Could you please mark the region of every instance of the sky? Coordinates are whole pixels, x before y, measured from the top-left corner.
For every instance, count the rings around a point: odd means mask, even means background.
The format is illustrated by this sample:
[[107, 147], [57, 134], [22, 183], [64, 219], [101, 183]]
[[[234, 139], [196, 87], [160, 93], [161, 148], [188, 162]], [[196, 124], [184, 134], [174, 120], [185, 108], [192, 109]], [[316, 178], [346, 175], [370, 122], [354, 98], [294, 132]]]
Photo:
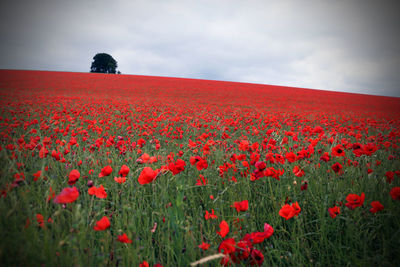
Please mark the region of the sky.
[[166, 76], [257, 83], [400, 97], [400, 4], [390, 0], [250, 0], [111, 0], [106, 1], [100, 0], [1, 0], [0, 5], [0, 69], [17, 69], [89, 72], [95, 53], [109, 53], [118, 63], [118, 69], [124, 74]]

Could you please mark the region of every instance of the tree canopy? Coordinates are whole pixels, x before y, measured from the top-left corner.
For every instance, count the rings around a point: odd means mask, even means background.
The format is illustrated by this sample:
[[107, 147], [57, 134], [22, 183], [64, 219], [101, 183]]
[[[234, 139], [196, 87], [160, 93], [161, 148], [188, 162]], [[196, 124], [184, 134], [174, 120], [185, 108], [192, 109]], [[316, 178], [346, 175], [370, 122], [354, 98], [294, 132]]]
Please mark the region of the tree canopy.
[[[90, 72], [99, 73], [111, 73], [116, 74], [117, 62], [111, 55], [104, 53], [98, 53], [93, 57], [93, 61], [91, 65], [91, 69]], [[118, 73], [120, 73], [119, 70]]]

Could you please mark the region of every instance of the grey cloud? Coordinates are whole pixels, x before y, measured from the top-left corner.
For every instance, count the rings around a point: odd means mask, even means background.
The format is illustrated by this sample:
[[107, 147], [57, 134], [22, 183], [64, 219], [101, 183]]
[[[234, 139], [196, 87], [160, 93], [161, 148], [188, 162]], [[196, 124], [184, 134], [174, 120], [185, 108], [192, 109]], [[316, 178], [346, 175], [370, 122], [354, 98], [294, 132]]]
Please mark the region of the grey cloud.
[[400, 63], [399, 37], [397, 33], [400, 23], [397, 15], [400, 10], [394, 1], [338, 1], [245, 1], [234, 0], [228, 1], [122, 1], [52, 1], [48, 0], [28, 1], [15, 0], [2, 3], [0, 34], [5, 38], [0, 44], [1, 68], [61, 70], [87, 72], [93, 56], [98, 52], [110, 53], [118, 62], [119, 68], [123, 73], [252, 82], [364, 93], [400, 96], [398, 86], [400, 79], [397, 74]]

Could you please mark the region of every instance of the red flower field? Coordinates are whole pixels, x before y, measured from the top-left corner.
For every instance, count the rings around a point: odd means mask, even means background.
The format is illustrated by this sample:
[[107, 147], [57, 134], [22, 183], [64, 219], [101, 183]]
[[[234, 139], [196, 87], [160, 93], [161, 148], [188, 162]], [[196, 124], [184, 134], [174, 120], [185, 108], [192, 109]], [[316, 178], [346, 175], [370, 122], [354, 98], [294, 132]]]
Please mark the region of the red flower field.
[[310, 265], [398, 265], [400, 240], [400, 98], [354, 94], [255, 84], [189, 79], [128, 75], [0, 70], [0, 77], [0, 194], [0, 262], [4, 265], [41, 265], [45, 266], [74, 265], [152, 266], [225, 265], [305, 266]]

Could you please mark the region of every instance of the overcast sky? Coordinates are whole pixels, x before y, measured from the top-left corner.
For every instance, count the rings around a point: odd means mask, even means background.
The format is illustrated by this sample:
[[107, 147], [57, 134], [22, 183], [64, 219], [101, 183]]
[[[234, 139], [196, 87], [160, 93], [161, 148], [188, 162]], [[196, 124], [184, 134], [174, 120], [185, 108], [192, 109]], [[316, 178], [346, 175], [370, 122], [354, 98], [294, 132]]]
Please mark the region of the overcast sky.
[[118, 63], [118, 69], [124, 74], [134, 74], [209, 79], [259, 83], [381, 95], [400, 96], [400, 5], [395, 1], [375, 0], [314, 0], [293, 1], [279, 0], [275, 1], [229, 0], [196, 1], [186, 0], [110, 0], [106, 1], [86, 0], [2, 0], [0, 4], [0, 69], [26, 69], [89, 72], [93, 56], [97, 53], [104, 52], [113, 56]]

